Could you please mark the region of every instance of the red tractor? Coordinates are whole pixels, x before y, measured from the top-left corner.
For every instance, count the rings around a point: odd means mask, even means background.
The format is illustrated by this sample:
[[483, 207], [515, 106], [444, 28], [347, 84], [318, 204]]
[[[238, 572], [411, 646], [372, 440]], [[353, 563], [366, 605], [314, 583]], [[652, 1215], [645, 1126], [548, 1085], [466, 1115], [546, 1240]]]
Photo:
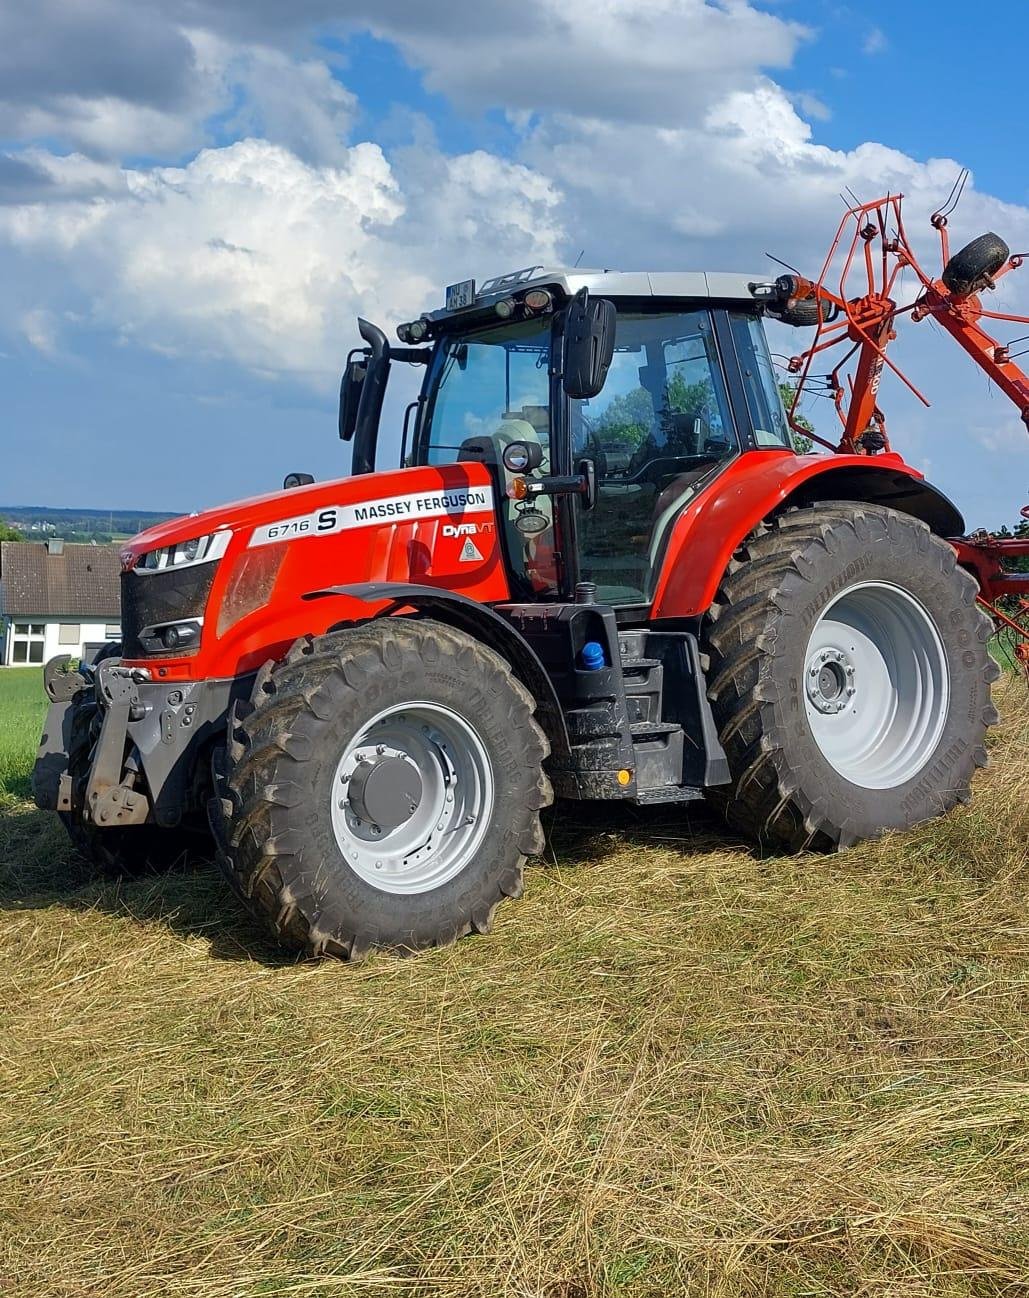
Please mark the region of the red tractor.
[[[324, 483], [291, 474], [282, 491], [158, 525], [123, 548], [123, 642], [71, 674], [55, 659], [44, 672], [51, 704], [34, 776], [37, 804], [57, 811], [84, 854], [113, 867], [180, 851], [187, 831], [209, 835], [234, 889], [287, 945], [314, 955], [356, 956], [373, 947], [416, 950], [489, 929], [498, 902], [521, 893], [524, 862], [544, 847], [539, 814], [554, 797], [656, 805], [710, 798], [734, 827], [770, 850], [834, 849], [939, 815], [967, 795], [994, 714], [989, 685], [996, 675], [960, 512], [895, 452], [858, 436], [833, 455], [795, 453], [761, 322], [764, 313], [820, 327], [828, 311], [818, 286], [724, 274], [593, 272], [537, 268], [448, 288], [446, 307], [399, 327], [399, 348], [365, 320], [341, 384], [339, 435], [353, 444], [351, 476]], [[392, 365], [424, 366], [421, 394], [407, 410], [398, 468], [376, 468], [380, 413]]]

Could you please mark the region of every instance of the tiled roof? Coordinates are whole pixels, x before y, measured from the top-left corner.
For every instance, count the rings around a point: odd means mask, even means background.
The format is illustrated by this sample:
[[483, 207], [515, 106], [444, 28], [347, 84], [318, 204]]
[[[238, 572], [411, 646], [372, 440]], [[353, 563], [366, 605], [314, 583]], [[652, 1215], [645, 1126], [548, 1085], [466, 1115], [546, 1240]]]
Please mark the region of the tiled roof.
[[94, 617], [116, 621], [120, 613], [119, 575], [120, 567], [118, 548], [112, 545], [66, 544], [23, 542], [0, 542], [0, 614], [17, 615]]

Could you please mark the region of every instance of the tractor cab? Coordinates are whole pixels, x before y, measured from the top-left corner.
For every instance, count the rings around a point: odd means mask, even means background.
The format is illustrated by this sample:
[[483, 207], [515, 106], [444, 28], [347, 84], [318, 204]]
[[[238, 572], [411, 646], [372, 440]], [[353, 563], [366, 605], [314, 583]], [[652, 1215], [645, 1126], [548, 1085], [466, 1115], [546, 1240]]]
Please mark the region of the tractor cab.
[[341, 403], [341, 436], [355, 436], [355, 471], [374, 469], [378, 406], [390, 360], [415, 360], [427, 366], [421, 394], [408, 410], [401, 455], [405, 467], [484, 461], [494, 475], [512, 593], [520, 600], [568, 600], [583, 581], [595, 585], [597, 602], [621, 607], [650, 604], [673, 522], [692, 499], [743, 451], [793, 449], [761, 320], [762, 307], [744, 275], [701, 273], [619, 273], [536, 268], [492, 279], [477, 289], [472, 280], [447, 289], [447, 307], [399, 327], [400, 349], [390, 347], [377, 329], [361, 325], [371, 346], [348, 366]]

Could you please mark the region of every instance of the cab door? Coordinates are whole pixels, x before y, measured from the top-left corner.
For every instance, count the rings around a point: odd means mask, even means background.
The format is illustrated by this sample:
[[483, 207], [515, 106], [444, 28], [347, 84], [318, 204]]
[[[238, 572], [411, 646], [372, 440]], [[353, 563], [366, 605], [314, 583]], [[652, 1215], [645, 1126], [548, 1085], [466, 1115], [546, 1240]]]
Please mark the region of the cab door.
[[579, 579], [596, 583], [598, 602], [619, 605], [646, 604], [651, 600], [666, 531], [681, 509], [719, 467], [740, 452], [710, 310], [703, 309], [666, 313], [619, 313], [614, 356], [603, 391], [591, 400], [570, 400], [568, 414], [573, 460], [591, 459], [596, 469], [596, 499], [593, 509], [578, 508], [576, 523]]
[[512, 593], [520, 600], [555, 598], [559, 587], [558, 556], [554, 525], [555, 502], [545, 495], [530, 501], [515, 499], [507, 493], [514, 476], [503, 465], [503, 450], [513, 441], [537, 443], [542, 450], [541, 474], [551, 472], [553, 383], [551, 318], [512, 322], [440, 339], [427, 374], [423, 396], [424, 406], [409, 463], [439, 465], [470, 459], [490, 464], [497, 484], [496, 508]]

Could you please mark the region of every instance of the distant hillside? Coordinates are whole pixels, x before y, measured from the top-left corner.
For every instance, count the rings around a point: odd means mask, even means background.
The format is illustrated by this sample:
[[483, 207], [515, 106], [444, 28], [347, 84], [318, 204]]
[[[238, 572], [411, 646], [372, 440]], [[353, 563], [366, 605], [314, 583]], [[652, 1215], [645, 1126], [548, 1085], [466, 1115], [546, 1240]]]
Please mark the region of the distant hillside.
[[173, 511], [163, 512], [81, 509], [60, 509], [42, 506], [13, 506], [0, 504], [0, 522], [5, 522], [21, 531], [27, 539], [44, 539], [48, 536], [58, 536], [70, 541], [91, 541], [103, 542], [131, 536], [169, 518], [177, 516]]

